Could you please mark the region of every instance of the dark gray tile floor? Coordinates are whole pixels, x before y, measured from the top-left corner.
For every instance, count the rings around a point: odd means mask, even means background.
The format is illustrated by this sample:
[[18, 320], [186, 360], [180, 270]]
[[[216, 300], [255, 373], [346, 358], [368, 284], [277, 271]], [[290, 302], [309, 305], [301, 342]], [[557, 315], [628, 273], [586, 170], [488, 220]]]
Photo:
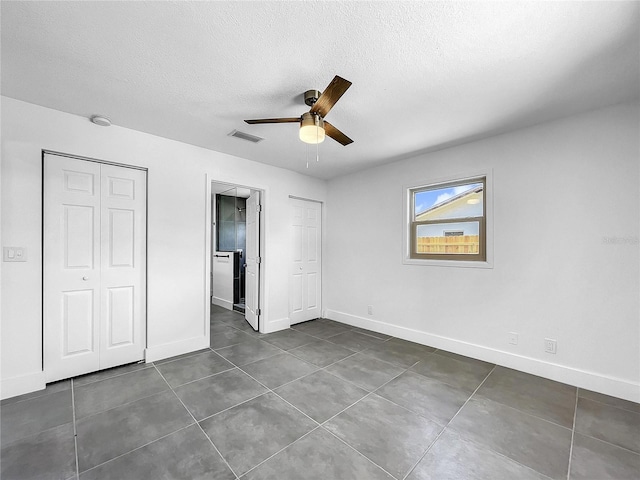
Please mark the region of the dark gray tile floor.
[[265, 336], [253, 331], [239, 313], [212, 307], [211, 348], [150, 364], [129, 365], [48, 385], [45, 390], [3, 401], [0, 407], [1, 431], [1, 479], [133, 479], [238, 479], [317, 480], [532, 479], [640, 479], [640, 405], [591, 392], [436, 349], [324, 319], [297, 325], [288, 330]]

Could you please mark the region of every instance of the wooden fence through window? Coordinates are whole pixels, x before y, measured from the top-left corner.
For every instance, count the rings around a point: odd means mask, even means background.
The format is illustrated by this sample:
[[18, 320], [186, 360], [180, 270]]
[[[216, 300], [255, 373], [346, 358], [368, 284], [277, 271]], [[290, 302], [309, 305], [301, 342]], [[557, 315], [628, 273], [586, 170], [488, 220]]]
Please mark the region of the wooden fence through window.
[[479, 254], [479, 235], [462, 235], [464, 236], [432, 237], [417, 237], [417, 253], [456, 254]]

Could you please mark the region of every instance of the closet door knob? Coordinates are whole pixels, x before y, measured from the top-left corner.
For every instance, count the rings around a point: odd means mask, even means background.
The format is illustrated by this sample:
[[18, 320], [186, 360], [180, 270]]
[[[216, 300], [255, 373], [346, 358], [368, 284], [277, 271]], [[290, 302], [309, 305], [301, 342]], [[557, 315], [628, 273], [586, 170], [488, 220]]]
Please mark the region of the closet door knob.
[[82, 280], [85, 281], [89, 280], [89, 277], [85, 276], [84, 277], [83, 275]]

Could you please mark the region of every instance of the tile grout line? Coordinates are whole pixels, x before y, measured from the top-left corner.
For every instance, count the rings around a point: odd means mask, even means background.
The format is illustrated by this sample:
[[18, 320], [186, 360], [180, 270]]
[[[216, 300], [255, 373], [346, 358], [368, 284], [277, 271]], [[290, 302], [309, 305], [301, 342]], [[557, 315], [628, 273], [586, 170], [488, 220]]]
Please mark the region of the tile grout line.
[[76, 479], [80, 480], [79, 479], [79, 469], [78, 452], [77, 431], [76, 424], [75, 403], [74, 380], [72, 377], [70, 380], [71, 397], [72, 403], [72, 419], [73, 423], [74, 445], [75, 456], [76, 472]]
[[177, 386], [171, 388], [179, 388], [205, 379], [210, 378], [235, 369], [239, 368], [233, 364], [231, 364], [231, 367], [216, 373], [209, 375], [193, 380], [191, 380], [182, 384], [176, 385]]
[[574, 406], [574, 411], [572, 428], [571, 433], [571, 438], [568, 463], [567, 480], [570, 479], [572, 459], [573, 446], [574, 446], [575, 431], [577, 412], [578, 402], [579, 396], [578, 387], [576, 387], [576, 398]]
[[[264, 395], [266, 393], [272, 393], [289, 405], [309, 419], [313, 422], [319, 427], [321, 424], [314, 419], [294, 405], [292, 404], [272, 389], [267, 386], [239, 367], [238, 368], [245, 374], [262, 386], [268, 390], [264, 393], [260, 395]], [[316, 370], [316, 371], [304, 376], [299, 378], [303, 378], [316, 372], [320, 370]], [[233, 408], [236, 406], [234, 406], [229, 408]], [[275, 388], [280, 388], [279, 386]], [[241, 403], [246, 403], [245, 401]]]
[[162, 390], [157, 392], [140, 397], [112, 407], [107, 408], [85, 416], [80, 418], [79, 420], [82, 420], [96, 416], [127, 405], [143, 400], [162, 393], [164, 393], [168, 390]]
[[[33, 393], [35, 394], [34, 396], [18, 400], [13, 400], [17, 397], [10, 397], [5, 399], [0, 402], [0, 408], [6, 408], [10, 406], [29, 401], [42, 398], [46, 396], [53, 395], [66, 391], [68, 389], [63, 389], [56, 392], [46, 393], [46, 383], [45, 385], [45, 389], [39, 391], [43, 393], [39, 395], [35, 392], [31, 392], [21, 395], [16, 396], [19, 397]], [[52, 383], [57, 383], [56, 381]], [[60, 382], [64, 382], [64, 380]]]
[[[638, 415], [640, 415], [640, 411], [630, 410], [632, 409], [622, 407], [601, 401], [593, 399], [586, 397], [580, 397], [578, 393], [578, 398], [580, 398], [585, 401], [596, 403], [612, 408], [613, 408]], [[623, 399], [619, 399], [621, 400], [628, 401], [624, 399]], [[610, 397], [613, 398], [619, 398], [617, 397]], [[605, 395], [607, 394], [603, 394], [601, 395]], [[631, 402], [629, 403], [633, 403], [635, 402]], [[575, 387], [578, 388], [579, 390], [579, 387]]]
[[335, 438], [357, 454], [365, 459], [369, 462], [374, 465], [394, 479], [398, 479], [399, 478], [392, 474], [362, 453], [332, 432], [330, 431], [321, 424], [321, 428], [326, 432], [331, 435]]
[[242, 474], [239, 478], [245, 477], [248, 474], [259, 467], [263, 464], [283, 451], [290, 447], [317, 430], [322, 428], [318, 425], [311, 430], [281, 449], [260, 462]]
[[158, 373], [163, 379], [183, 407], [191, 417], [195, 423], [208, 440], [220, 457], [224, 462], [236, 479], [238, 479], [238, 476], [235, 471], [234, 471], [210, 438], [203, 429], [199, 422], [197, 421], [195, 417], [191, 412], [173, 389], [169, 383], [155, 365], [154, 366]]
[[[367, 397], [374, 392], [369, 392], [364, 396], [358, 400], [328, 419], [321, 423], [317, 421], [304, 412], [274, 391], [259, 381], [243, 370], [246, 374], [254, 380], [268, 389], [270, 393], [272, 393], [313, 422], [317, 425], [317, 427], [264, 460], [250, 470], [252, 470], [292, 445], [301, 439], [319, 428], [321, 428], [328, 433], [333, 436], [363, 457], [382, 470], [388, 473], [385, 469], [380, 466], [335, 435], [322, 426], [333, 418]], [[396, 478], [393, 475], [389, 474], [392, 478]], [[317, 371], [310, 374], [315, 373], [321, 370], [315, 370]], [[245, 472], [244, 475], [249, 472]]]
[[[323, 427], [324, 424], [333, 418], [373, 393], [374, 392], [369, 392], [364, 396], [358, 400], [328, 419], [321, 423], [317, 421], [304, 412], [281, 396], [275, 391], [270, 389], [259, 381], [243, 370], [248, 376], [269, 390], [267, 393], [272, 393], [296, 410], [316, 424], [317, 426], [309, 432], [283, 448], [258, 464], [243, 474], [243, 476], [260, 465], [279, 453], [283, 451], [303, 438], [319, 428], [322, 429], [343, 443], [373, 464], [382, 470], [388, 473], [385, 469], [381, 467], [357, 450], [349, 445], [341, 439]], [[393, 475], [389, 474], [393, 478], [395, 478]], [[316, 370], [314, 373], [321, 370]]]
[[435, 444], [444, 432], [458, 415], [462, 410], [469, 402], [476, 393], [486, 381], [494, 370], [495, 370], [496, 366], [494, 365], [492, 369], [486, 376], [482, 382], [480, 383], [454, 415], [449, 421], [436, 436], [436, 437], [430, 444], [425, 451], [420, 457], [418, 461], [412, 466], [403, 478], [405, 480], [414, 470]]
[[[127, 366], [140, 364], [141, 365], [148, 365], [141, 368], [134, 370], [114, 374], [114, 375], [92, 381], [78, 385], [77, 388], [81, 388], [87, 386], [92, 385], [99, 382], [112, 379], [117, 377], [149, 368], [152, 366], [152, 362], [147, 363], [141, 362], [133, 362], [133, 363], [121, 365], [113, 368], [114, 370], [123, 367]], [[99, 370], [95, 372], [87, 374], [87, 376], [92, 375], [95, 373], [105, 372], [111, 369], [105, 370]], [[83, 374], [78, 377], [73, 377], [74, 378], [80, 378], [84, 376]]]
[[112, 462], [120, 458], [142, 449], [148, 446], [172, 435], [178, 432], [195, 425], [192, 423], [160, 437], [144, 444], [124, 453], [118, 455], [112, 458], [90, 468], [82, 472], [83, 474], [100, 467], [104, 465]]

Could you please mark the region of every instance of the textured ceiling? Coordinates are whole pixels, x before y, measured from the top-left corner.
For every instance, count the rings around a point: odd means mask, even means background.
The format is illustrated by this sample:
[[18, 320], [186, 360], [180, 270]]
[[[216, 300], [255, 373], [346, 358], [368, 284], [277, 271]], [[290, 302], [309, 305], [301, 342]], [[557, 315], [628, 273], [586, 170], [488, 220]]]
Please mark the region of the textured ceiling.
[[[2, 95], [80, 115], [103, 114], [119, 125], [328, 179], [366, 167], [639, 97], [639, 2], [282, 2], [1, 2]], [[323, 89], [336, 73], [354, 83], [328, 115], [328, 120], [356, 141], [346, 148], [329, 139], [319, 146], [320, 163], [315, 163], [315, 148], [298, 141], [296, 124], [246, 125], [242, 119], [299, 115], [308, 109], [301, 100], [306, 89]], [[266, 139], [255, 145], [227, 136], [234, 128]]]

